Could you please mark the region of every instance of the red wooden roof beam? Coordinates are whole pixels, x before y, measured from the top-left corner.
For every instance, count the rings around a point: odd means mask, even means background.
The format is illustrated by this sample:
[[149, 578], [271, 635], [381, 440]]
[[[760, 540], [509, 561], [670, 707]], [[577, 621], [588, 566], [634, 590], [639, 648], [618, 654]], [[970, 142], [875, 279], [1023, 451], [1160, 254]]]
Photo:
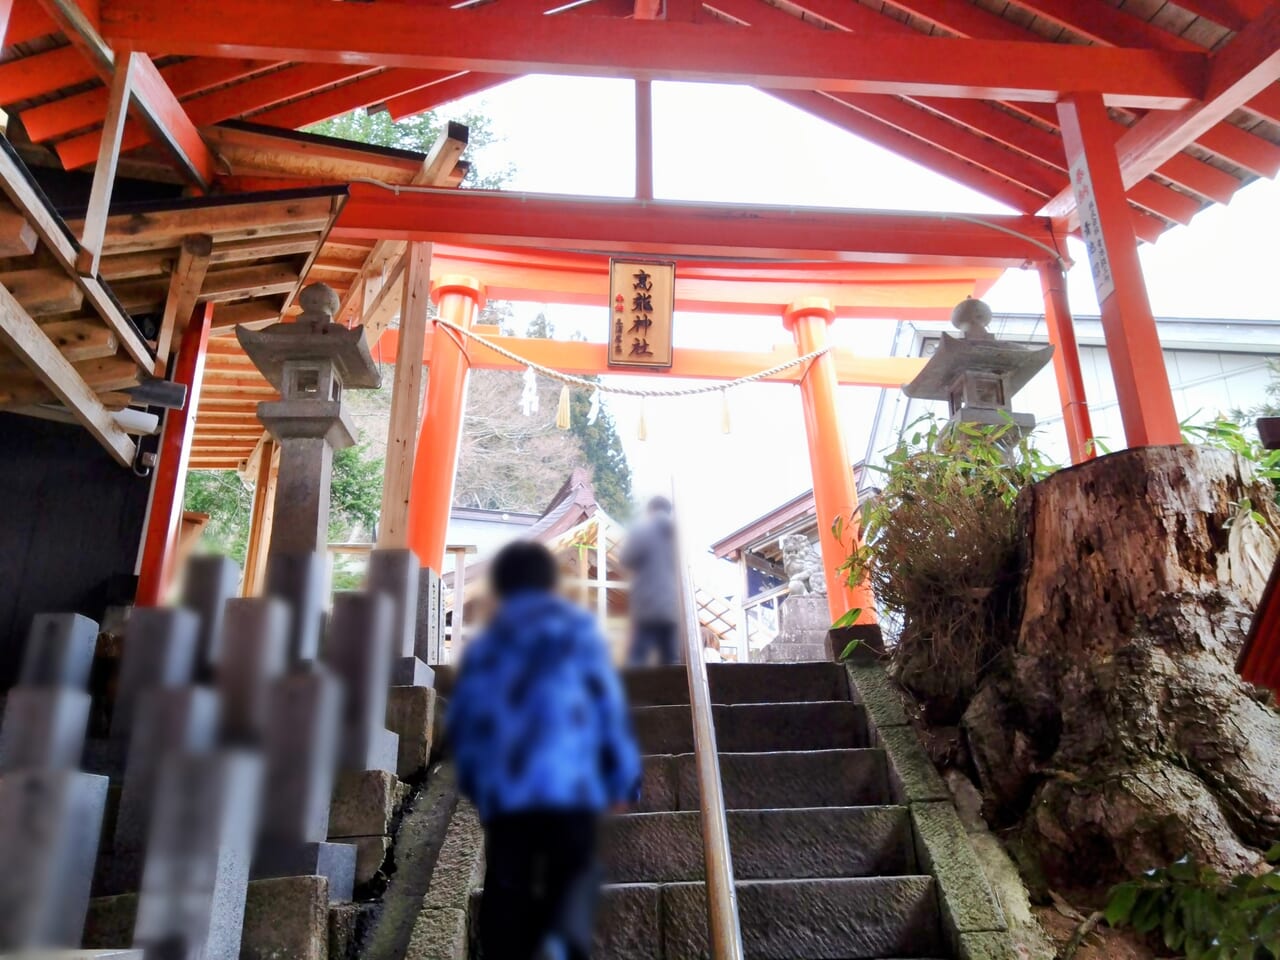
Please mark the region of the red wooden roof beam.
[[195, 1], [176, 7], [168, 0], [108, 0], [103, 9], [104, 30], [116, 41], [176, 53], [524, 74], [538, 73], [746, 83], [765, 87], [1057, 101], [1066, 77], [1085, 92], [1099, 92], [1117, 106], [1175, 108], [1200, 98], [1207, 63], [1203, 55], [1053, 44], [970, 41], [963, 44], [920, 36], [849, 36], [817, 30], [802, 43], [780, 44], [766, 35], [716, 25], [585, 17], [520, 16], [401, 4], [366, 5], [307, 0], [262, 4], [247, 0]]
[[532, 246], [554, 249], [663, 253], [679, 257], [771, 258], [784, 260], [961, 265], [1007, 267], [1054, 257], [1054, 242], [1062, 244], [1043, 217], [983, 215], [981, 225], [966, 217], [866, 211], [579, 198], [471, 190], [434, 190], [397, 194], [357, 182], [331, 234], [333, 239], [424, 240], [471, 246]]

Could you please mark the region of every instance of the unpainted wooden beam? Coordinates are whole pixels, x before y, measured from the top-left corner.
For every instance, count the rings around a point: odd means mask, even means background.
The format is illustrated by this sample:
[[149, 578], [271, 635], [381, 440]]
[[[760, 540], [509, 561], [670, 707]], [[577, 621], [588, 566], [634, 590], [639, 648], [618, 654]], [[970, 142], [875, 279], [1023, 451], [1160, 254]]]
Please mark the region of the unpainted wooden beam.
[[274, 263], [209, 271], [199, 298], [206, 301], [235, 300], [290, 293], [299, 283], [300, 277], [296, 268], [290, 264]]
[[126, 50], [115, 58], [97, 163], [95, 167], [88, 206], [81, 231], [80, 249], [76, 262], [77, 271], [84, 276], [96, 276], [103, 251], [103, 243], [120, 152], [121, 140], [128, 111], [135, 68], [135, 53]]
[[118, 349], [118, 340], [113, 331], [98, 322], [76, 319], [42, 324], [42, 329], [66, 359], [74, 363], [79, 361], [114, 356]]
[[[391, 284], [387, 264], [403, 255], [405, 244], [399, 241], [377, 240], [365, 258], [356, 279], [343, 297], [336, 319], [341, 320], [353, 316], [358, 306], [364, 315], [361, 321], [369, 329], [368, 312], [372, 301]], [[464, 125], [450, 120], [444, 134], [434, 144], [411, 182], [417, 186], [457, 186], [461, 181], [452, 179], [469, 141], [469, 129]], [[369, 282], [376, 284], [372, 292], [365, 289]], [[377, 339], [369, 339], [371, 346]]]
[[192, 313], [200, 296], [208, 269], [213, 246], [212, 238], [204, 234], [185, 237], [172, 273], [157, 342], [155, 376], [165, 377], [171, 348], [175, 335], [181, 333], [178, 327], [179, 322], [185, 323]]
[[115, 423], [114, 419], [76, 369], [7, 290], [0, 285], [0, 339], [12, 352], [23, 360], [35, 375], [76, 417], [95, 437], [118, 463], [125, 467], [132, 464], [136, 448], [131, 438]]
[[36, 317], [73, 313], [81, 308], [85, 294], [75, 279], [56, 267], [40, 267], [6, 272], [0, 272], [0, 282], [31, 316]]
[[31, 255], [35, 250], [37, 239], [35, 230], [19, 212], [7, 203], [0, 203], [0, 257], [19, 257]]
[[405, 250], [400, 335], [406, 351], [405, 361], [396, 364], [388, 427], [383, 492], [378, 542], [380, 547], [401, 548], [408, 546], [409, 503], [417, 438], [420, 399], [423, 379], [423, 365], [418, 359], [424, 351], [430, 304], [430, 287], [431, 247], [429, 243], [413, 242]]
[[150, 368], [152, 359], [150, 350], [135, 327], [97, 277], [80, 277], [75, 267], [78, 251], [76, 244], [67, 236], [62, 223], [16, 161], [6, 151], [0, 151], [0, 186], [65, 271], [74, 276], [96, 312], [117, 336], [123, 349], [139, 364]]

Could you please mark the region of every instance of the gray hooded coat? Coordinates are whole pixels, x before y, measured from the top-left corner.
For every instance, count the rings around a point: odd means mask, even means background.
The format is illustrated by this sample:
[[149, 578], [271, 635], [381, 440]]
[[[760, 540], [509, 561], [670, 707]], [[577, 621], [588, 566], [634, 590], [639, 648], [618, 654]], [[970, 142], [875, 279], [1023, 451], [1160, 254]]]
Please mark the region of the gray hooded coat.
[[670, 514], [658, 512], [649, 515], [635, 525], [628, 535], [621, 557], [621, 563], [631, 572], [630, 613], [634, 624], [673, 624], [679, 622], [679, 605], [676, 566], [674, 523]]

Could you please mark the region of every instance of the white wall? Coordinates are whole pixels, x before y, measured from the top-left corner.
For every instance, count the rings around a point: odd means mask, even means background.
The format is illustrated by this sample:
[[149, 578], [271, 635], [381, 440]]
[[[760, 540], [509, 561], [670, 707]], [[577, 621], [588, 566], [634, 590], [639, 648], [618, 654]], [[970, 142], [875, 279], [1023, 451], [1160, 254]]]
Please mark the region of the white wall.
[[[1165, 361], [1179, 419], [1206, 422], [1237, 409], [1248, 409], [1266, 400], [1266, 387], [1277, 375], [1268, 364], [1280, 360], [1280, 322], [1158, 320]], [[1095, 434], [1103, 445], [1111, 449], [1124, 448], [1124, 434], [1100, 323], [1096, 318], [1077, 318], [1076, 326], [1084, 385]], [[1037, 445], [1052, 458], [1066, 464], [1069, 459], [1055, 375], [1049, 364], [1013, 400], [1015, 411], [1033, 413], [1038, 420]], [[895, 443], [902, 426], [931, 410], [943, 417], [947, 416], [946, 403], [911, 400], [898, 392], [887, 397], [871, 446], [876, 458]], [[990, 328], [997, 337], [1014, 341], [1042, 343], [1047, 341], [1042, 317], [997, 317]], [[903, 338], [908, 352], [919, 357], [947, 326], [916, 326], [912, 338]]]

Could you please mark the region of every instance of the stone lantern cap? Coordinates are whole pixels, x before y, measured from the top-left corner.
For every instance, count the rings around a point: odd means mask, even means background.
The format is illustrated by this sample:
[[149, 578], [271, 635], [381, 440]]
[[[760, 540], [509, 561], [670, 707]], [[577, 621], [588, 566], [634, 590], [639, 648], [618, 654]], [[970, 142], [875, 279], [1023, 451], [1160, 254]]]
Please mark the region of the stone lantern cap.
[[284, 366], [286, 362], [307, 361], [329, 363], [345, 388], [378, 388], [381, 382], [381, 375], [371, 356], [362, 326], [347, 328], [331, 320], [339, 305], [336, 293], [325, 284], [312, 284], [301, 292], [298, 300], [304, 311], [294, 323], [276, 323], [260, 331], [254, 331], [242, 326], [236, 326], [236, 336], [246, 353], [266, 379], [279, 391], [285, 390]]
[[260, 331], [254, 331], [241, 326], [236, 327], [237, 338], [246, 353], [266, 379], [278, 390], [284, 390], [283, 368], [286, 361], [326, 361], [331, 363], [346, 388], [377, 388], [381, 382], [381, 376], [365, 341], [363, 327], [348, 328], [333, 322], [316, 323], [300, 321], [292, 323], [276, 323]]
[[958, 383], [973, 375], [991, 377], [1001, 381], [1006, 402], [1021, 389], [1052, 359], [1053, 345], [1035, 346], [999, 341], [986, 330], [991, 318], [990, 309], [979, 300], [966, 299], [953, 312], [952, 323], [964, 332], [962, 338], [943, 332], [936, 351], [916, 378], [902, 388], [912, 399], [951, 400]]

